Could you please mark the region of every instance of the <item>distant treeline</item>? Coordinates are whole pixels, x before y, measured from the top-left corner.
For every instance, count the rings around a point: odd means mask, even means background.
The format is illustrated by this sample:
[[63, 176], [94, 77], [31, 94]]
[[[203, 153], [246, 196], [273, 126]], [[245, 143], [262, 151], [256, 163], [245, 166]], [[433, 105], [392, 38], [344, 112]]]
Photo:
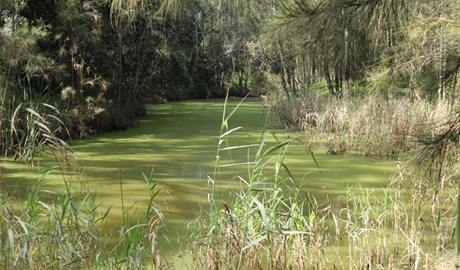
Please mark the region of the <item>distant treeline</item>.
[[0, 124], [2, 149], [6, 150], [18, 143], [27, 131], [28, 107], [40, 115], [53, 115], [59, 118], [56, 131], [77, 138], [86, 137], [96, 132], [127, 128], [133, 125], [135, 119], [145, 114], [145, 104], [158, 103], [181, 99], [223, 97], [229, 88], [232, 95], [258, 94], [269, 91], [281, 93], [288, 99], [319, 85], [325, 94], [344, 98], [370, 90], [387, 95], [402, 95], [433, 99], [445, 99], [456, 95], [456, 81], [460, 60], [458, 28], [457, 20], [451, 20], [459, 10], [457, 1], [430, 2], [414, 0], [392, 1], [356, 1], [352, 0], [294, 1], [150, 0], [7, 0], [0, 3]]

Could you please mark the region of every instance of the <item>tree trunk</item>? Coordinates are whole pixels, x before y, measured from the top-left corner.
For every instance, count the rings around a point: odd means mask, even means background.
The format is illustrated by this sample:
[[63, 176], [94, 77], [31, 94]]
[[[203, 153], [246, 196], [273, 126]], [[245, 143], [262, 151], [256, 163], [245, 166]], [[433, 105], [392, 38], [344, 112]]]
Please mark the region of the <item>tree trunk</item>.
[[251, 69], [250, 64], [248, 64], [246, 69], [245, 70], [244, 85], [244, 89], [247, 90], [248, 88], [248, 81], [251, 74]]
[[130, 91], [130, 94], [128, 98], [129, 100], [129, 104], [138, 97], [139, 90], [140, 86], [140, 79], [142, 71], [144, 64], [145, 56], [144, 58], [145, 52], [144, 54], [145, 50], [143, 48], [143, 37], [141, 36], [138, 44], [137, 45], [137, 56], [136, 71], [132, 91]]
[[201, 44], [203, 39], [203, 35], [199, 33], [196, 33], [196, 38], [194, 46], [194, 49], [192, 53], [188, 67], [188, 72], [189, 76], [192, 76], [194, 72], [197, 60], [200, 53]]
[[243, 86], [243, 68], [239, 68], [238, 77], [238, 85], [241, 89]]
[[438, 77], [438, 100], [440, 101], [444, 100], [445, 96], [444, 90], [444, 79], [443, 81], [444, 68], [443, 49], [443, 41], [442, 36], [440, 40], [439, 57]]
[[325, 74], [325, 78], [327, 85], [327, 87], [331, 94], [334, 95], [335, 93], [334, 94], [334, 89], [332, 83], [329, 71], [326, 68]]
[[290, 86], [291, 91], [295, 97], [297, 90], [297, 83], [295, 77], [295, 72], [294, 68], [290, 67], [288, 72], [289, 76]]
[[122, 88], [122, 81], [123, 83], [122, 76], [122, 62], [123, 58], [122, 51], [122, 37], [120, 32], [118, 35], [118, 46], [119, 44], [118, 53], [118, 88], [117, 99], [116, 116], [115, 123], [117, 127], [118, 128], [122, 126], [122, 120], [121, 122], [122, 115], [121, 108]]
[[343, 93], [343, 97], [346, 99], [348, 98], [349, 86], [350, 75], [349, 58], [349, 43], [348, 39], [349, 34], [348, 32], [348, 28], [345, 28], [344, 38], [345, 44], [344, 43], [345, 51], [344, 59], [345, 71], [345, 85]]
[[285, 92], [288, 98], [290, 97], [290, 95], [286, 80], [284, 72], [281, 75], [281, 82], [283, 89]]
[[315, 78], [315, 73], [316, 65], [315, 58], [313, 57], [311, 57], [311, 62], [309, 72], [309, 82], [308, 80], [309, 85], [310, 85], [316, 82], [314, 78]]
[[0, 1], [0, 28], [2, 28], [4, 24], [3, 19], [3, 13], [4, 5], [4, 1], [2, 1], [4, 0]]
[[340, 69], [338, 68], [336, 68], [334, 76], [335, 82], [335, 94], [337, 94], [341, 92], [341, 86]]
[[283, 48], [282, 44], [278, 40], [278, 46], [279, 56], [281, 64], [282, 71], [281, 74], [282, 84], [284, 91], [285, 91], [288, 98], [291, 96], [290, 93], [292, 89], [290, 89], [292, 85], [290, 84], [292, 83], [291, 78], [290, 72], [289, 72], [287, 64], [285, 60]]

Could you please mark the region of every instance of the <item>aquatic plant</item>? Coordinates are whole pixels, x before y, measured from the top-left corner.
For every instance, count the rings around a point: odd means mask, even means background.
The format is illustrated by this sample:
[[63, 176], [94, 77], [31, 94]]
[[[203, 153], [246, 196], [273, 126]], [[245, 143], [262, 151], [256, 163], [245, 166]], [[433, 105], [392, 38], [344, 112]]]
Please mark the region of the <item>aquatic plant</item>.
[[[193, 262], [193, 267], [197, 269], [402, 269], [433, 269], [440, 265], [443, 257], [453, 257], [454, 241], [451, 237], [456, 215], [457, 191], [453, 181], [446, 181], [442, 189], [427, 185], [425, 176], [414, 174], [414, 167], [401, 165], [399, 173], [393, 177], [386, 187], [370, 189], [359, 186], [349, 187], [347, 194], [334, 201], [329, 200], [323, 204], [319, 205], [303, 186], [296, 184], [284, 160], [292, 140], [282, 141], [270, 132], [264, 132], [257, 146], [253, 148], [254, 154], [254, 161], [246, 163], [249, 172], [248, 177], [237, 176], [244, 188], [240, 191], [233, 193], [229, 201], [223, 202], [214, 197], [209, 203], [209, 209], [203, 209], [197, 219], [189, 225], [188, 246]], [[438, 196], [437, 200], [433, 201], [433, 196]]]
[[144, 177], [148, 188], [149, 203], [145, 213], [145, 219], [138, 220], [134, 204], [124, 209], [122, 224], [108, 225], [108, 219], [111, 208], [101, 210], [101, 204], [97, 202], [96, 195], [84, 189], [79, 192], [66, 190], [61, 195], [43, 188], [46, 178], [56, 167], [46, 171], [39, 179], [23, 203], [16, 203], [14, 197], [9, 197], [4, 191], [0, 195], [0, 224], [2, 229], [0, 236], [0, 267], [7, 269], [80, 269], [84, 268], [107, 269], [141, 269], [153, 264], [160, 268], [167, 263], [162, 263], [155, 237], [162, 226], [162, 215], [159, 210], [159, 205], [155, 203], [154, 199], [158, 192], [156, 185], [152, 178], [153, 174]]
[[452, 105], [444, 100], [435, 104], [422, 100], [405, 98], [389, 99], [378, 96], [355, 97], [348, 99], [339, 99], [335, 97], [327, 97], [312, 90], [304, 93], [300, 92], [295, 96], [289, 99], [275, 94], [268, 99], [269, 106], [282, 126], [289, 130], [301, 130], [311, 134], [316, 134], [334, 140], [338, 137], [343, 138], [348, 150], [352, 150], [361, 154], [369, 156], [398, 156], [398, 154], [413, 150], [420, 145], [417, 140], [427, 127], [427, 123], [436, 123], [443, 119], [447, 119]]

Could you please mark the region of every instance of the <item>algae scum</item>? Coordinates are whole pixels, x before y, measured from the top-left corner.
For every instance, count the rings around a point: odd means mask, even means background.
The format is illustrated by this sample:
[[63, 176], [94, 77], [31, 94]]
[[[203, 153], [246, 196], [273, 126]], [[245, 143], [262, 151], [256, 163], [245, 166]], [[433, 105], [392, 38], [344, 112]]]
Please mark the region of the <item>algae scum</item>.
[[[194, 101], [177, 102], [149, 107], [148, 116], [139, 121], [139, 126], [125, 131], [103, 133], [86, 140], [73, 141], [72, 147], [80, 159], [80, 164], [83, 174], [78, 177], [88, 188], [96, 193], [102, 209], [112, 206], [109, 222], [114, 223], [120, 222], [122, 205], [139, 207], [138, 215], [143, 215], [142, 208], [148, 201], [148, 189], [141, 173], [148, 175], [153, 168], [154, 178], [161, 190], [155, 202], [161, 205], [161, 210], [165, 216], [164, 240], [159, 242], [163, 245], [172, 245], [164, 249], [173, 249], [177, 244], [175, 240], [186, 232], [186, 227], [197, 215], [201, 205], [205, 210], [212, 188], [210, 178], [214, 181], [215, 197], [225, 200], [230, 192], [245, 187], [237, 177], [248, 178], [248, 165], [226, 166], [251, 161], [256, 150], [255, 148], [235, 148], [230, 152], [220, 152], [221, 167], [215, 175], [216, 154], [224, 106], [224, 100], [198, 100]], [[348, 155], [340, 156], [326, 155], [326, 148], [312, 147], [317, 163], [306, 149], [306, 144], [294, 141], [289, 147], [285, 162], [289, 168], [297, 183], [306, 194], [313, 195], [319, 203], [345, 195], [350, 188], [386, 186], [396, 168], [394, 160], [374, 160], [359, 156]], [[235, 146], [257, 144], [265, 127], [269, 127], [274, 123], [259, 98], [250, 98], [240, 106], [229, 122], [229, 129], [243, 127], [229, 135], [226, 145]], [[35, 167], [4, 161], [4, 176], [9, 189], [13, 192], [25, 194], [43, 171], [55, 165], [49, 157], [35, 162]], [[43, 189], [58, 193], [65, 187], [57, 169], [46, 179]], [[274, 131], [280, 139], [298, 136], [304, 141], [308, 139], [308, 134], [293, 134], [280, 130]], [[226, 109], [228, 114], [238, 103], [240, 99], [231, 99]]]

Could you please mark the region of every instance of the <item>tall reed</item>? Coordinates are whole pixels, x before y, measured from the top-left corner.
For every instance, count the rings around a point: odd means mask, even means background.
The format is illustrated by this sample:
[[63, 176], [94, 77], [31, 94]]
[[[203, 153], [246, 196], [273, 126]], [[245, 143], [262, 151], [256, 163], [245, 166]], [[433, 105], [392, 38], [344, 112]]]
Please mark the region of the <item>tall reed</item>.
[[[432, 185], [426, 185], [425, 176], [415, 173], [415, 168], [410, 166], [401, 166], [399, 173], [392, 178], [387, 187], [370, 189], [358, 186], [348, 188], [347, 194], [336, 201], [327, 200], [324, 204], [318, 204], [314, 197], [308, 195], [308, 189], [294, 181], [284, 160], [292, 140], [281, 141], [272, 133], [264, 131], [257, 147], [253, 148], [255, 160], [247, 163], [250, 172], [248, 177], [237, 176], [244, 188], [240, 191], [233, 193], [228, 202], [218, 202], [217, 198], [211, 201], [209, 210], [203, 210], [199, 216], [189, 227], [188, 249], [193, 257], [193, 269], [435, 269], [439, 264], [440, 258], [453, 256], [454, 242], [452, 235], [455, 224], [457, 191], [453, 181], [446, 181], [441, 191]], [[438, 194], [438, 199], [433, 201], [434, 194]]]
[[451, 104], [443, 101], [434, 104], [423, 100], [405, 98], [389, 99], [378, 96], [355, 97], [347, 99], [340, 99], [336, 97], [328, 97], [312, 91], [304, 93], [300, 92], [296, 96], [289, 99], [281, 96], [271, 96], [268, 102], [271, 109], [285, 127], [290, 130], [302, 130], [310, 134], [315, 134], [325, 136], [330, 139], [329, 144], [329, 153], [338, 154], [351, 150], [369, 156], [394, 156], [415, 149], [418, 145], [417, 138], [424, 133], [428, 123], [436, 123], [443, 119], [447, 119], [451, 110]]
[[108, 227], [110, 208], [103, 210], [93, 194], [84, 191], [80, 193], [64, 191], [61, 195], [42, 188], [46, 178], [53, 170], [49, 169], [40, 177], [35, 185], [22, 204], [15, 203], [13, 198], [2, 192], [0, 196], [0, 224], [2, 229], [0, 236], [0, 267], [7, 269], [84, 269], [92, 268], [99, 269], [139, 269], [154, 265], [160, 268], [167, 264], [161, 262], [156, 236], [162, 226], [162, 215], [159, 211], [159, 207], [154, 201], [158, 191], [151, 177], [144, 177], [149, 191], [149, 200], [144, 219], [139, 218], [134, 204], [129, 206], [126, 210], [125, 220], [122, 224], [118, 224]]
[[[148, 189], [146, 195], [149, 199], [143, 219], [139, 217], [135, 203], [123, 209], [121, 224], [108, 220], [111, 207], [103, 209], [97, 199], [97, 195], [87, 188], [79, 166], [79, 160], [67, 143], [56, 136], [57, 129], [53, 129], [53, 123], [63, 124], [58, 118], [51, 114], [43, 114], [31, 108], [26, 108], [26, 122], [15, 120], [11, 132], [19, 141], [15, 149], [21, 159], [28, 158], [32, 163], [32, 158], [40, 151], [50, 150], [48, 154], [54, 156], [57, 165], [47, 170], [38, 178], [36, 183], [26, 195], [24, 200], [20, 202], [5, 188], [0, 189], [0, 268], [12, 269], [138, 269], [153, 265], [160, 269], [168, 264], [162, 262], [157, 244], [156, 236], [161, 228], [163, 218], [155, 199], [158, 193], [153, 177], [153, 170], [149, 176], [143, 175]], [[48, 175], [56, 172], [61, 175], [65, 185], [61, 193], [43, 189]], [[13, 114], [13, 118], [18, 117], [21, 112], [21, 106]], [[23, 123], [27, 123], [27, 128], [18, 129]], [[28, 135], [21, 136], [23, 131], [27, 131]], [[108, 227], [108, 223], [116, 224]], [[55, 109], [47, 105], [48, 109]]]

